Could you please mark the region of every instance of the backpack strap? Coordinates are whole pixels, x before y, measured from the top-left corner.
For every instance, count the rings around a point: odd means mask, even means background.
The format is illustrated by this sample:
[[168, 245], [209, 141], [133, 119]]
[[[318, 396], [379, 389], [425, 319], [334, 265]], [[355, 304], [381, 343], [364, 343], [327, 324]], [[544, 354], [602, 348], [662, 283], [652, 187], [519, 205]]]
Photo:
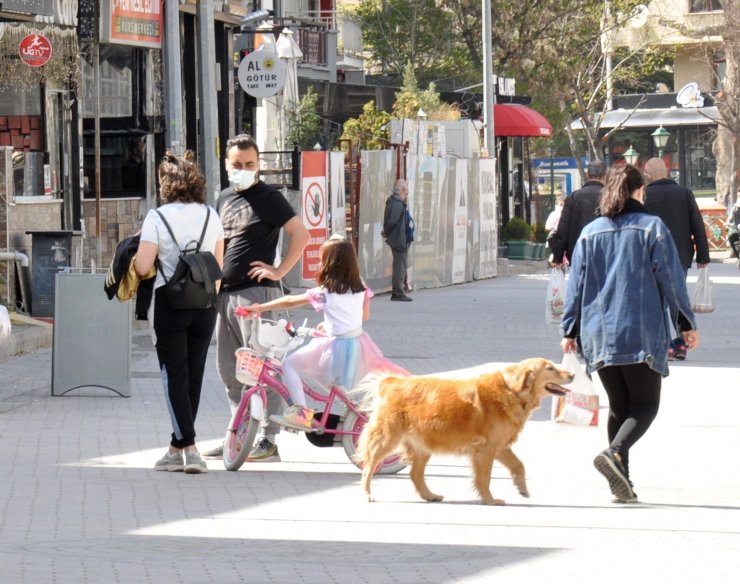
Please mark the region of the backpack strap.
[[182, 253], [182, 250], [180, 249], [173, 231], [171, 227], [167, 221], [162, 213], [157, 209], [155, 211], [160, 217], [171, 237], [180, 254]]
[[210, 215], [210, 209], [206, 205], [206, 217], [204, 225], [201, 234], [200, 238], [197, 245], [196, 252], [199, 252], [206, 233], [209, 221]]

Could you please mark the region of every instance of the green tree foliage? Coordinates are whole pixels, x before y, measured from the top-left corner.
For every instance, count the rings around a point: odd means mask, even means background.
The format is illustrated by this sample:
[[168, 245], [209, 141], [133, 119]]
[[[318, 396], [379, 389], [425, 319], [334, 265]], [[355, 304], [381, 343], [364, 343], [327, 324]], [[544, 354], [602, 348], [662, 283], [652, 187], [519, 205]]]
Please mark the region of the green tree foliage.
[[457, 37], [452, 12], [441, 8], [436, 0], [364, 0], [354, 6], [348, 6], [344, 8], [362, 28], [364, 45], [369, 57], [369, 68], [385, 74], [401, 76], [407, 63], [413, 63], [418, 79], [425, 82], [442, 77], [456, 76], [472, 69], [466, 61], [470, 56]]
[[388, 146], [389, 131], [388, 126], [390, 119], [390, 115], [386, 112], [376, 110], [374, 101], [370, 101], [363, 106], [363, 113], [357, 118], [348, 120], [344, 125], [341, 139], [352, 141], [353, 151], [358, 152], [361, 150], [376, 150], [384, 148]]
[[288, 129], [286, 139], [286, 148], [292, 148], [293, 144], [297, 143], [302, 150], [311, 150], [320, 137], [322, 132], [322, 121], [320, 115], [317, 113], [318, 95], [310, 85], [307, 91], [293, 110], [289, 108], [286, 113]]
[[392, 117], [399, 119], [413, 119], [417, 117], [419, 110], [423, 110], [428, 120], [449, 120], [461, 118], [457, 106], [442, 101], [435, 87], [435, 83], [430, 83], [426, 90], [419, 90], [413, 65], [409, 62], [404, 69], [403, 84], [401, 91], [396, 94], [396, 100], [393, 107]]

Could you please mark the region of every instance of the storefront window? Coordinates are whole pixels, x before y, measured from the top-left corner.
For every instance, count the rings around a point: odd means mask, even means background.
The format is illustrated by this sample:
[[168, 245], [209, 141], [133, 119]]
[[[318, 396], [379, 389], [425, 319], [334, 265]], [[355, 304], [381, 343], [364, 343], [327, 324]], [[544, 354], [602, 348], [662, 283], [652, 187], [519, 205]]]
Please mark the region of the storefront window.
[[[105, 198], [136, 197], [144, 197], [146, 193], [146, 175], [145, 136], [102, 136], [101, 141], [101, 196]], [[84, 198], [95, 198], [95, 160], [94, 137], [86, 136], [84, 142]]]
[[686, 148], [685, 153], [686, 175], [685, 185], [696, 192], [703, 191], [713, 191], [715, 187], [716, 161], [712, 152], [712, 145], [714, 138], [714, 130], [700, 127], [686, 128]]
[[692, 13], [703, 12], [722, 11], [723, 9], [722, 5], [720, 0], [689, 0], [689, 12]]
[[[100, 116], [112, 118], [132, 116], [133, 56], [133, 47], [101, 44], [100, 49]], [[84, 117], [93, 117], [95, 104], [95, 88], [91, 53], [87, 52], [82, 62], [83, 84], [84, 88], [83, 111]]]

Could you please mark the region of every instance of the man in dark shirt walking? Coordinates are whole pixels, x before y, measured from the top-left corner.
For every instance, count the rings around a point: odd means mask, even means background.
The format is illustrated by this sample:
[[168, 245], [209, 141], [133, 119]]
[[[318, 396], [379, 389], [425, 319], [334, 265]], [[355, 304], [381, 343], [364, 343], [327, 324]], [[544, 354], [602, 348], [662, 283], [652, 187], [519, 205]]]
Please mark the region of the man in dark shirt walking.
[[565, 201], [556, 230], [550, 236], [548, 241], [552, 252], [552, 266], [560, 267], [566, 258], [571, 263], [574, 249], [583, 228], [595, 218], [607, 169], [606, 164], [600, 160], [595, 160], [588, 163], [587, 174], [588, 180], [582, 188], [572, 193]]
[[[710, 261], [708, 242], [702, 217], [692, 191], [679, 185], [667, 177], [667, 168], [662, 158], [651, 158], [646, 163], [644, 169], [645, 178], [648, 183], [645, 192], [645, 206], [649, 212], [661, 218], [668, 228], [675, 243], [685, 276], [696, 254], [697, 268], [706, 267]], [[686, 358], [686, 348], [681, 336], [673, 340], [669, 357], [682, 360]]]

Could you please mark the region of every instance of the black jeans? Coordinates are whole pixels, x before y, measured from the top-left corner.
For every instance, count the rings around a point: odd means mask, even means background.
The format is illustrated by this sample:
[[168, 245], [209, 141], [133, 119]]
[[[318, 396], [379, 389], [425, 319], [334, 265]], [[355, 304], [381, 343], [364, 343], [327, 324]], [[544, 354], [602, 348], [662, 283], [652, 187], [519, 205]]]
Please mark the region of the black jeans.
[[626, 365], [605, 367], [597, 371], [608, 396], [610, 409], [607, 426], [610, 449], [620, 455], [624, 467], [629, 473], [629, 450], [645, 433], [655, 418], [659, 408], [662, 376], [643, 363]]
[[199, 405], [202, 384], [208, 350], [215, 325], [217, 312], [215, 308], [199, 310], [177, 310], [172, 308], [167, 301], [164, 289], [155, 292], [154, 329], [157, 338], [156, 347], [167, 404], [173, 427], [171, 445], [175, 448], [181, 449], [195, 444], [195, 421]]

